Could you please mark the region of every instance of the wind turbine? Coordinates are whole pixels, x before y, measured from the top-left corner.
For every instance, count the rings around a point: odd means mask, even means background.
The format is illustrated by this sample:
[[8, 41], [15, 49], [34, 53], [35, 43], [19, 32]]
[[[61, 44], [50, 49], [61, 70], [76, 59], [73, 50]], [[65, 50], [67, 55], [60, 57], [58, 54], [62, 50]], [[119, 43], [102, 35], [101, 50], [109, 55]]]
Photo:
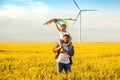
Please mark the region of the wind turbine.
[[81, 14], [82, 12], [93, 11], [98, 11], [93, 9], [89, 9], [81, 10], [80, 8], [76, 2], [77, 1], [73, 0], [74, 3], [79, 10], [79, 12], [77, 16], [76, 17], [76, 21], [80, 15], [80, 29], [79, 33], [80, 31], [79, 35], [80, 39], [79, 37], [79, 42], [82, 42], [81, 36], [82, 38], [81, 33]]

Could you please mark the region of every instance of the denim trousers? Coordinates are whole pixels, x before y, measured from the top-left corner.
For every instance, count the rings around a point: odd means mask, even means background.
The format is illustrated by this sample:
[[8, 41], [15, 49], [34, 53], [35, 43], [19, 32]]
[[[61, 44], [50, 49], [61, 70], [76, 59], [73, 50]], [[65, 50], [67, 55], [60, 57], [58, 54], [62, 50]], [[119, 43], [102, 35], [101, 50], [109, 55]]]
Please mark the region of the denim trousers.
[[63, 71], [64, 68], [65, 73], [67, 73], [71, 71], [70, 64], [70, 63], [67, 64], [59, 62], [55, 62], [57, 63], [57, 72], [60, 73]]

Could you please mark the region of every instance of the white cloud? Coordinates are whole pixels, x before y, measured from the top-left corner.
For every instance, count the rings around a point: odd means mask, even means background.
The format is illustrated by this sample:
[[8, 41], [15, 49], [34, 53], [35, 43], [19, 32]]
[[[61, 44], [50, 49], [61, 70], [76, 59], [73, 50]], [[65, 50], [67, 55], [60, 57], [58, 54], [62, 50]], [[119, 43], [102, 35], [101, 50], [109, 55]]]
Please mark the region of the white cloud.
[[[28, 18], [43, 17], [44, 17], [50, 12], [51, 8], [49, 6], [42, 2], [34, 2], [31, 0], [32, 1], [28, 0], [24, 0], [26, 1], [22, 1], [26, 3], [25, 5], [19, 6], [8, 4], [9, 5], [4, 5], [4, 9], [0, 11], [0, 16], [5, 16], [15, 18], [23, 18], [21, 19]], [[23, 0], [19, 0], [21, 1]]]
[[44, 3], [42, 2], [33, 2], [33, 0], [18, 0], [27, 4], [25, 5], [19, 6], [15, 5], [11, 5], [11, 4], [4, 5], [4, 7], [1, 11], [0, 9], [0, 17], [4, 17], [7, 18], [5, 17], [11, 18], [24, 20], [28, 20], [28, 22], [33, 22], [31, 23], [35, 22], [33, 23], [39, 23], [37, 24], [42, 23], [43, 25], [43, 20], [47, 20], [49, 18], [47, 18], [51, 12], [52, 12], [50, 7]]
[[50, 33], [48, 32], [47, 31], [48, 34], [42, 35], [45, 33], [46, 33], [44, 29], [43, 26], [44, 21], [47, 21], [47, 19], [46, 19], [48, 15], [46, 14], [49, 14], [51, 9], [49, 9], [51, 8], [42, 2], [35, 2], [33, 3], [29, 1], [28, 5], [26, 6], [22, 6], [10, 5], [10, 4], [8, 5], [4, 5], [4, 9], [0, 10], [0, 41], [44, 41], [48, 35]]
[[11, 5], [5, 5], [4, 7], [5, 9], [1, 11], [0, 12], [0, 16], [5, 16], [15, 18], [21, 17], [25, 15], [27, 13], [24, 7], [19, 7]]

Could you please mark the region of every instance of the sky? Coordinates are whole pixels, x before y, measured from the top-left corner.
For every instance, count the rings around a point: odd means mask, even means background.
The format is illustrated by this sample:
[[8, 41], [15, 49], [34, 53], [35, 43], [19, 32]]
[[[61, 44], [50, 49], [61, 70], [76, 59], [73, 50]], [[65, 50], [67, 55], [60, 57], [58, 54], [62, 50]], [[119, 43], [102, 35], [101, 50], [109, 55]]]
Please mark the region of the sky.
[[[50, 25], [44, 25], [45, 22], [53, 18], [75, 18], [79, 11], [78, 9], [73, 2], [73, 0], [0, 0], [0, 42], [57, 42], [59, 38], [59, 33], [55, 27], [55, 25], [54, 24]], [[81, 10], [88, 9], [94, 9], [98, 11], [84, 12], [82, 12], [81, 15], [81, 26], [82, 34], [81, 39], [82, 37], [82, 42], [120, 42], [120, 36], [119, 38], [120, 32], [120, 0], [76, 0]], [[67, 31], [71, 34], [73, 43], [74, 42], [78, 42], [79, 40], [79, 32], [80, 22], [79, 17], [77, 21], [73, 24], [72, 20], [67, 27]]]

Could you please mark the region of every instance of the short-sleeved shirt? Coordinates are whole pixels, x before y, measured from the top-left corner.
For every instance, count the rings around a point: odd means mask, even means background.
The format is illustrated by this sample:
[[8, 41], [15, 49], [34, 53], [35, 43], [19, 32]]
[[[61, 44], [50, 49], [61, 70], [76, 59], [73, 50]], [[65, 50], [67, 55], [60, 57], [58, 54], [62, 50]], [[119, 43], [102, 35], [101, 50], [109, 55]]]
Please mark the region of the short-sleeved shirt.
[[[57, 62], [60, 62], [66, 64], [70, 63], [70, 61], [68, 55], [65, 53], [60, 53], [57, 59]], [[63, 48], [68, 51], [68, 47], [64, 42], [63, 44]]]

